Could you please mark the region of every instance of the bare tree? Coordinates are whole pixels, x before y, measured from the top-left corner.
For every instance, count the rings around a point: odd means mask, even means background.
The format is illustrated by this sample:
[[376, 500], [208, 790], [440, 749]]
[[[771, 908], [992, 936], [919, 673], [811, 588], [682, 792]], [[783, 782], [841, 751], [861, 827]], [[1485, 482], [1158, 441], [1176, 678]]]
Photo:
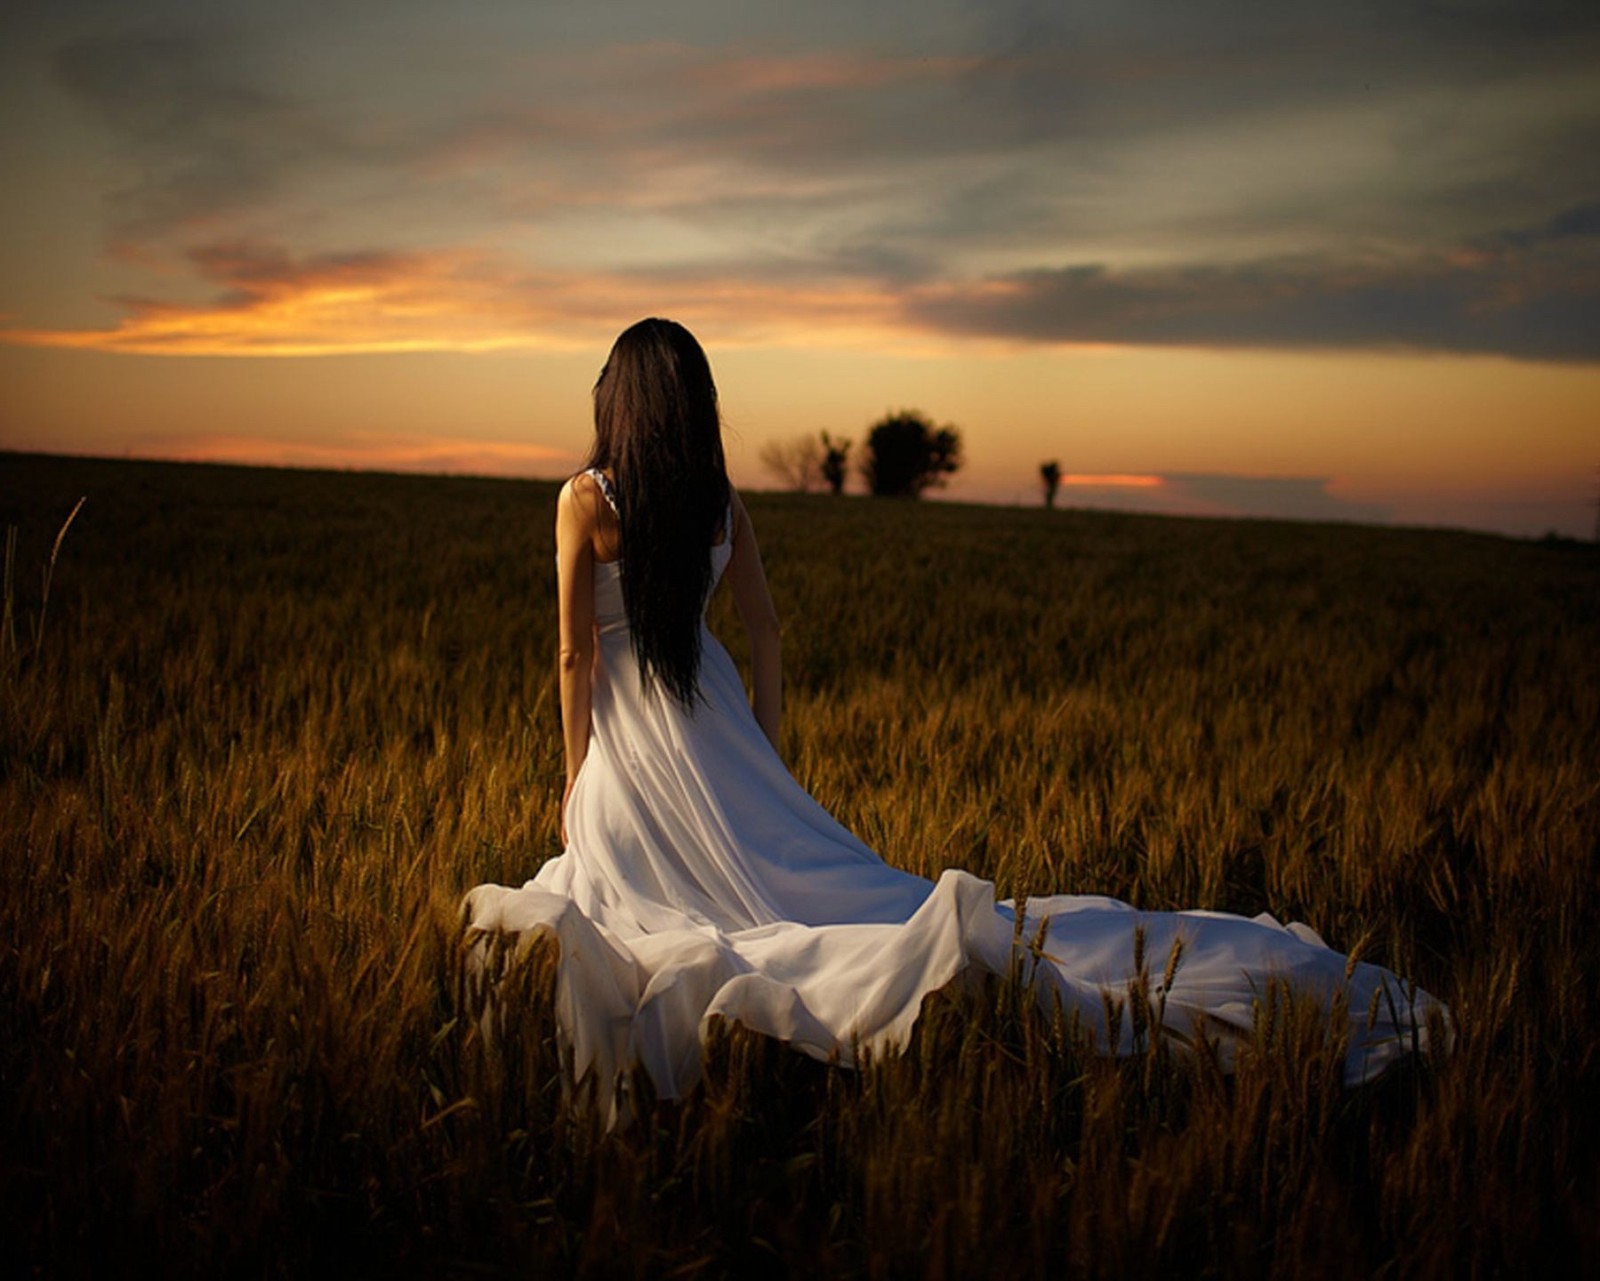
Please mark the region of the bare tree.
[[848, 474], [848, 458], [852, 443], [849, 439], [835, 440], [824, 430], [821, 434], [822, 457], [820, 468], [822, 477], [829, 487], [831, 493], [836, 496], [842, 493]]
[[823, 446], [815, 436], [808, 434], [794, 438], [768, 441], [759, 451], [758, 458], [762, 465], [788, 488], [798, 493], [806, 493], [822, 479]]
[[1052, 460], [1040, 464], [1040, 475], [1044, 491], [1044, 503], [1047, 509], [1053, 509], [1061, 480], [1061, 469], [1058, 461]]

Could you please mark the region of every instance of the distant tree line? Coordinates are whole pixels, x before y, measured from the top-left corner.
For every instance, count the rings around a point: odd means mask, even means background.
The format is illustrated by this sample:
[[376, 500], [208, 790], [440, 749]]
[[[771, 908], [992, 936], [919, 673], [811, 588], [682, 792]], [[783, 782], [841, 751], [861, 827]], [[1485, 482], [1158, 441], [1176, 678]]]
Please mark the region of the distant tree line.
[[[876, 496], [918, 498], [928, 489], [942, 487], [946, 477], [956, 472], [964, 462], [960, 429], [950, 425], [939, 426], [919, 411], [907, 409], [888, 414], [869, 428], [857, 469], [869, 493]], [[834, 495], [842, 494], [850, 473], [851, 439], [835, 438], [826, 432], [767, 442], [758, 455], [763, 466], [789, 489], [802, 493], [824, 486]]]
[[[905, 409], [886, 415], [870, 426], [857, 469], [869, 493], [877, 496], [919, 498], [927, 489], [938, 488], [964, 464], [961, 431], [952, 425], [939, 426], [919, 410]], [[824, 486], [832, 495], [842, 494], [849, 476], [849, 460], [854, 442], [822, 432], [767, 442], [758, 453], [762, 465], [787, 488], [803, 494]], [[1063, 471], [1058, 460], [1048, 460], [1038, 466], [1045, 508], [1053, 510], [1063, 478]]]

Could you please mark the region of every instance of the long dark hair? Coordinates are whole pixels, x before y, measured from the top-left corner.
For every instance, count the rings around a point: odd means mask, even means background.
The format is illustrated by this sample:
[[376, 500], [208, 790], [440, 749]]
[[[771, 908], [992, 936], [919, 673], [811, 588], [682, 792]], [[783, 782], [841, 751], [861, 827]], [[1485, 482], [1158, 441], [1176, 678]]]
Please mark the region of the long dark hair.
[[587, 465], [613, 472], [622, 544], [622, 591], [635, 654], [646, 686], [656, 679], [683, 705], [693, 708], [700, 660], [700, 619], [713, 582], [709, 548], [727, 514], [730, 492], [725, 467], [717, 393], [705, 353], [689, 331], [675, 322], [652, 318], [635, 323], [618, 337], [594, 387], [596, 437]]

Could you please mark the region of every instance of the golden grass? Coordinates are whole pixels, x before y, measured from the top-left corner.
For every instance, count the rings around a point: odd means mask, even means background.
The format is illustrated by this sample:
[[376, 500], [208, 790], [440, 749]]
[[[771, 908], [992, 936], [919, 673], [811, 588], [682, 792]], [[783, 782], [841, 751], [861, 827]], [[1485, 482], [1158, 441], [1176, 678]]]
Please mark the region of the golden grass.
[[549, 1011], [550, 955], [521, 961], [489, 1039], [461, 947], [456, 904], [480, 880], [518, 883], [555, 851], [561, 771], [553, 680], [552, 487], [528, 483], [270, 472], [0, 455], [0, 523], [14, 528], [0, 641], [0, 984], [4, 1215], [21, 1260], [62, 1274], [154, 1263], [172, 1274], [363, 1272], [932, 1275], [1186, 1272], [1269, 1275], [1523, 1273], [1564, 1254], [1596, 1267], [1600, 792], [1600, 566], [1593, 548], [1457, 534], [752, 496], [787, 637], [786, 755], [798, 778], [891, 861], [924, 874], [959, 865], [994, 879], [1002, 893], [1108, 892], [1149, 908], [1205, 907], [1307, 920], [1335, 945], [1392, 967], [1452, 1004], [1455, 1053], [1353, 1094], [1338, 1088], [1339, 1047], [1317, 1013], [1275, 993], [1233, 1075], [1158, 1038], [1132, 1060], [1107, 1063], [1034, 1009], [1019, 979], [940, 993], [906, 1054], [842, 1074], [732, 1028], [713, 1037], [705, 1086], [685, 1104], [642, 1103], [640, 1124], [609, 1136], [563, 1071]]

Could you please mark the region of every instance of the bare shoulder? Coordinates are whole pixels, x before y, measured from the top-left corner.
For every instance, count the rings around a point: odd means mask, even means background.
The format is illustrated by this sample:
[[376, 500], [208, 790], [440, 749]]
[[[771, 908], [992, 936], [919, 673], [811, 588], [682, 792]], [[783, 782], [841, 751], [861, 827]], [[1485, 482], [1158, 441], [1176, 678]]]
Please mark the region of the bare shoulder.
[[558, 496], [556, 516], [557, 545], [569, 542], [573, 545], [593, 543], [599, 524], [598, 508], [600, 499], [597, 484], [592, 476], [581, 473], [570, 478], [563, 484]]
[[558, 515], [569, 519], [579, 518], [589, 523], [593, 522], [601, 496], [599, 484], [589, 472], [580, 472], [564, 482], [558, 496]]
[[563, 483], [560, 492], [560, 502], [590, 501], [600, 493], [598, 483], [590, 472], [585, 471], [574, 474]]
[[558, 499], [556, 520], [558, 548], [564, 538], [575, 545], [581, 543], [589, 547], [598, 561], [611, 562], [620, 557], [620, 523], [609, 498], [597, 477], [586, 472], [575, 475], [564, 483]]

